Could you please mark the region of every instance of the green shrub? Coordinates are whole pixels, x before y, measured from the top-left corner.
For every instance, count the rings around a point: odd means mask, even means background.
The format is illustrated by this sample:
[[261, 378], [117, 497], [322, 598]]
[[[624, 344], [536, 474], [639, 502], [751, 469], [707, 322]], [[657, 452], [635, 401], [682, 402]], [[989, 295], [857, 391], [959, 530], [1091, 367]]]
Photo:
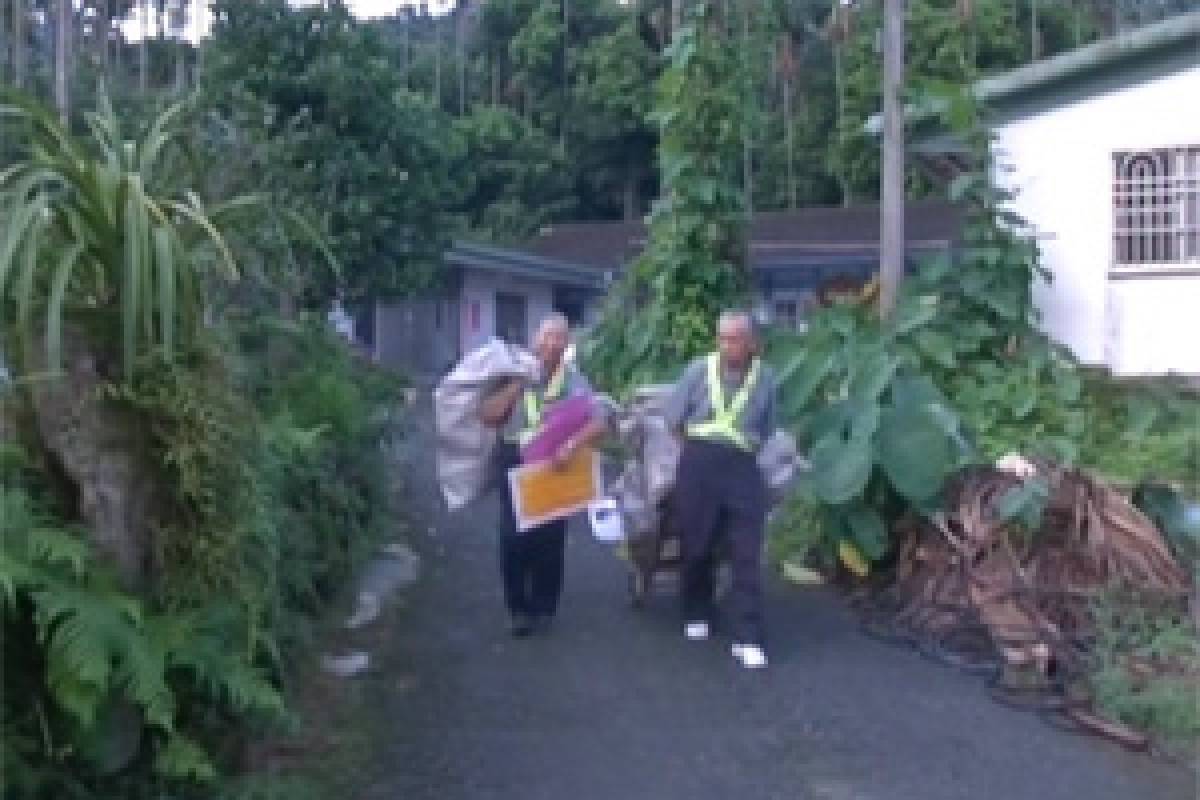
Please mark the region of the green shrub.
[[1177, 604], [1166, 604], [1145, 598], [1133, 598], [1109, 593], [1097, 602], [1094, 610], [1098, 636], [1094, 653], [1096, 661], [1089, 680], [1098, 708], [1113, 718], [1154, 734], [1173, 746], [1193, 745], [1200, 740], [1200, 638], [1193, 622]]

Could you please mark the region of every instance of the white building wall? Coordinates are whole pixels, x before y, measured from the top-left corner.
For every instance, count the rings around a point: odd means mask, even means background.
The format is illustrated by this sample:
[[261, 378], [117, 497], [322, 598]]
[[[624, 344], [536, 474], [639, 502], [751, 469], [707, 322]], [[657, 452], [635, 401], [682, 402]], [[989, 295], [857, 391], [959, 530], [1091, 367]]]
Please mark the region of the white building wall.
[[1037, 288], [1036, 297], [1048, 333], [1071, 348], [1083, 362], [1107, 365], [1120, 374], [1157, 374], [1169, 372], [1200, 375], [1200, 266], [1156, 270], [1154, 276], [1110, 278], [1113, 256], [1113, 152], [1200, 144], [1200, 70], [1200, 66], [1134, 86], [1092, 96], [998, 127], [996, 147], [1002, 171], [998, 178], [1019, 192], [1013, 207], [1036, 227], [1045, 264], [1055, 276], [1052, 285]]
[[548, 283], [521, 280], [493, 273], [472, 270], [465, 273], [460, 301], [461, 305], [459, 316], [461, 329], [460, 336], [464, 353], [481, 345], [496, 334], [495, 299], [497, 291], [521, 295], [526, 298], [526, 343], [531, 342], [537, 325], [547, 315], [553, 311], [553, 289]]

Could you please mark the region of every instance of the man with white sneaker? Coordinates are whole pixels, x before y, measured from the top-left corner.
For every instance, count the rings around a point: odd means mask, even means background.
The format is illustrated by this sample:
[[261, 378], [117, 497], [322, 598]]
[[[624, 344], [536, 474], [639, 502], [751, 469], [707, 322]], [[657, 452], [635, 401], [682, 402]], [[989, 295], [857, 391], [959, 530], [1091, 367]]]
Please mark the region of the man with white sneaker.
[[[511, 617], [511, 633], [520, 639], [547, 630], [555, 616], [563, 589], [567, 521], [562, 519], [551, 521], [524, 532], [518, 532], [512, 498], [507, 485], [507, 472], [521, 463], [521, 448], [533, 438], [542, 424], [545, 410], [554, 403], [578, 395], [589, 395], [593, 392], [588, 381], [567, 356], [570, 329], [567, 317], [557, 312], [549, 315], [538, 325], [532, 348], [541, 368], [541, 379], [532, 386], [514, 379], [485, 399], [480, 415], [484, 423], [501, 431], [502, 435], [495, 452], [494, 476], [503, 500], [500, 528], [501, 568], [505, 602]], [[603, 414], [598, 414], [587, 426], [561, 445], [552, 461], [562, 465], [578, 449], [590, 446], [605, 432]]]
[[759, 344], [752, 315], [742, 310], [723, 313], [718, 322], [718, 351], [692, 362], [676, 384], [667, 405], [667, 419], [683, 438], [683, 447], [670, 502], [670, 523], [680, 534], [682, 562], [681, 585], [686, 637], [691, 640], [708, 640], [715, 611], [715, 546], [721, 535], [728, 537], [733, 577], [731, 604], [734, 641], [731, 652], [744, 667], [754, 669], [766, 667], [762, 587], [762, 555], [768, 505], [767, 486], [757, 461], [757, 453], [776, 428], [777, 383], [773, 370], [759, 358]]

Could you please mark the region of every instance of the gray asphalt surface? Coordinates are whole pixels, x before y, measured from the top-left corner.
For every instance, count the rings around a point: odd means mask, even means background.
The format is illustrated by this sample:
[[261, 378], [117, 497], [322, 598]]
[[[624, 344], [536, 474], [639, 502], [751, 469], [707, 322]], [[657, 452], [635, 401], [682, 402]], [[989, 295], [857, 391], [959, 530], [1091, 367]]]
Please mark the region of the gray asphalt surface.
[[723, 637], [703, 644], [683, 641], [673, 595], [664, 592], [643, 612], [629, 609], [624, 565], [577, 526], [569, 545], [567, 589], [557, 626], [548, 636], [515, 642], [505, 630], [489, 502], [450, 519], [441, 516], [434, 491], [431, 441], [426, 430], [411, 438], [410, 495], [427, 533], [425, 577], [397, 624], [404, 626], [382, 658], [380, 675], [404, 678], [372, 681], [373, 704], [383, 716], [384, 760], [372, 779], [366, 800], [874, 800], [1192, 800], [1200, 795], [1189, 773], [1097, 740], [1055, 730], [1033, 716], [991, 702], [981, 680], [864, 636], [837, 596], [827, 590], [801, 590], [775, 583], [769, 594], [772, 666], [763, 673], [748, 673], [735, 666]]

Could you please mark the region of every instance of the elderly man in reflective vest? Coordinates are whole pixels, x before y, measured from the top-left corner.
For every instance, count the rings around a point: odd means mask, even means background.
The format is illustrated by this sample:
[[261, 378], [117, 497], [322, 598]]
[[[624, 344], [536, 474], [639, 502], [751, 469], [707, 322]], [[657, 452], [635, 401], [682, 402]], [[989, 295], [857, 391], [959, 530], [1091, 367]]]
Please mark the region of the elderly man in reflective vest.
[[[508, 471], [521, 463], [520, 448], [532, 438], [541, 425], [544, 407], [579, 394], [591, 395], [591, 388], [585, 377], [563, 358], [569, 342], [569, 323], [565, 316], [555, 313], [544, 319], [538, 327], [532, 348], [540, 363], [542, 377], [531, 387], [520, 381], [510, 381], [484, 401], [481, 417], [485, 423], [501, 430], [502, 438], [496, 449], [495, 468], [503, 502], [500, 526], [500, 556], [505, 602], [511, 618], [511, 633], [518, 638], [548, 629], [557, 611], [563, 585], [567, 520], [561, 518], [523, 532], [518, 532], [512, 500], [506, 477]], [[588, 446], [604, 432], [603, 419], [596, 418], [563, 444], [552, 459], [560, 465], [566, 463], [577, 449]]]
[[671, 502], [669, 523], [680, 533], [682, 564], [681, 587], [687, 639], [707, 640], [714, 615], [715, 545], [719, 535], [727, 536], [732, 558], [732, 590], [733, 656], [746, 668], [766, 667], [761, 571], [767, 500], [766, 482], [757, 462], [757, 452], [776, 428], [776, 380], [771, 368], [760, 360], [753, 318], [746, 312], [727, 312], [719, 318], [717, 351], [690, 364], [677, 383], [667, 405], [667, 418], [684, 440]]

